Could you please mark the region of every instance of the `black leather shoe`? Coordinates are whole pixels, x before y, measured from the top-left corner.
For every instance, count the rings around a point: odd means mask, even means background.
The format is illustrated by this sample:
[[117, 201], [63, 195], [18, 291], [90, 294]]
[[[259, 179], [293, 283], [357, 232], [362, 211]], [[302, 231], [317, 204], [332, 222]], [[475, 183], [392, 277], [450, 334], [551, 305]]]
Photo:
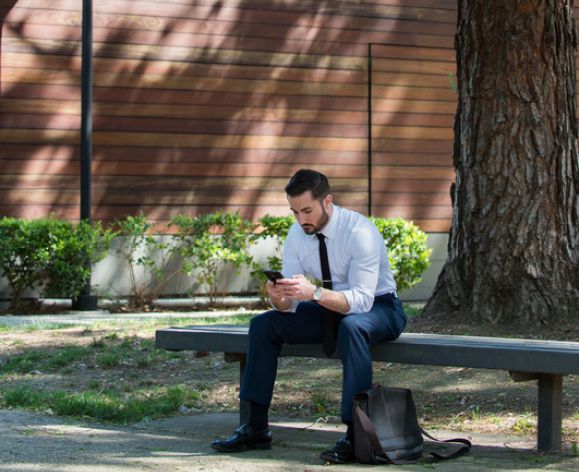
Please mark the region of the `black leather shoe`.
[[338, 464], [345, 464], [350, 463], [355, 461], [355, 457], [354, 448], [352, 442], [345, 437], [339, 439], [333, 449], [328, 450], [320, 454], [320, 457], [323, 461]]
[[249, 424], [244, 424], [237, 429], [232, 436], [224, 440], [216, 439], [211, 443], [211, 447], [216, 450], [222, 452], [241, 452], [254, 449], [258, 449], [262, 450], [267, 449], [271, 449], [272, 434], [269, 428], [259, 432], [255, 432]]

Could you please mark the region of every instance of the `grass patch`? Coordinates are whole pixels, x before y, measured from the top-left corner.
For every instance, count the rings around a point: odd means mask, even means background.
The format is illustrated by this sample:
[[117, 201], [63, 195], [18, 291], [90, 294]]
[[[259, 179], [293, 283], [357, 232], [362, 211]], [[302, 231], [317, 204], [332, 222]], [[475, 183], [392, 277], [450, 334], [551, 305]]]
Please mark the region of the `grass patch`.
[[66, 367], [84, 358], [89, 354], [90, 350], [86, 348], [74, 346], [70, 346], [60, 350], [53, 356], [46, 361], [45, 366], [48, 368], [59, 368]]
[[242, 325], [249, 324], [249, 321], [257, 314], [262, 312], [253, 312], [249, 313], [237, 314], [232, 316], [228, 316], [195, 318], [189, 321], [191, 325], [218, 324], [223, 324]]
[[11, 357], [5, 364], [0, 366], [0, 373], [10, 373], [14, 372], [21, 373], [28, 373], [38, 368], [39, 365], [45, 357], [43, 353], [34, 351], [30, 351], [20, 355]]
[[142, 339], [135, 336], [122, 338], [115, 332], [98, 339], [94, 338], [91, 344], [84, 346], [67, 345], [56, 349], [38, 350], [30, 350], [18, 355], [13, 355], [4, 364], [0, 365], [0, 374], [28, 374], [34, 371], [48, 371], [59, 370], [61, 374], [67, 375], [72, 373], [74, 364], [78, 362], [83, 362], [87, 365], [106, 370], [122, 367], [146, 368], [156, 363], [171, 359], [177, 359], [181, 357], [181, 353], [156, 349], [152, 339]]
[[[116, 327], [120, 330], [137, 327], [144, 330], [148, 329], [165, 328], [171, 326], [220, 325], [218, 324], [237, 325], [248, 325], [251, 318], [263, 310], [258, 311], [251, 311], [234, 314], [225, 314], [221, 316], [191, 317], [186, 316], [169, 318], [156, 318], [151, 313], [151, 318], [145, 319], [123, 319], [123, 314], [118, 314], [116, 319], [103, 321], [95, 321], [91, 323], [70, 323], [52, 322], [41, 321], [24, 325], [13, 325], [6, 323], [0, 323], [0, 332], [24, 332], [29, 333], [46, 330], [56, 330], [83, 327], [83, 332], [88, 334], [103, 329], [109, 330]], [[109, 340], [118, 339], [119, 335], [113, 332], [107, 336]]]
[[16, 373], [25, 374], [35, 370], [46, 369], [56, 369], [68, 367], [78, 361], [87, 358], [90, 354], [91, 350], [89, 348], [74, 346], [67, 346], [56, 350], [47, 352], [45, 351], [29, 351], [22, 354], [13, 356], [4, 364], [0, 366], [0, 374]]
[[76, 323], [50, 322], [44, 321], [39, 321], [35, 322], [31, 322], [24, 324], [16, 324], [0, 323], [0, 333], [17, 332], [33, 333], [40, 331], [52, 331], [73, 328], [81, 326], [80, 324]]
[[45, 405], [43, 394], [37, 390], [24, 387], [18, 387], [16, 388], [7, 390], [2, 392], [0, 399], [5, 406], [12, 407], [18, 407], [35, 409], [39, 409]]
[[14, 331], [21, 331], [31, 333], [39, 331], [56, 330], [71, 328], [79, 326], [78, 324], [51, 322], [40, 321], [19, 326], [20, 327], [15, 327]]
[[6, 407], [50, 410], [56, 414], [64, 416], [87, 417], [99, 420], [117, 423], [126, 423], [140, 421], [146, 418], [153, 418], [176, 413], [181, 405], [198, 403], [201, 398], [200, 392], [181, 386], [170, 387], [166, 391], [144, 398], [140, 398], [134, 395], [122, 396], [116, 393], [106, 393], [90, 391], [75, 393], [61, 391], [51, 392], [32, 389], [23, 386], [1, 392], [0, 402]]
[[325, 393], [321, 392], [314, 391], [312, 394], [312, 398], [311, 400], [313, 413], [318, 416], [326, 416], [330, 414], [337, 414], [336, 407], [334, 403]]
[[112, 369], [116, 367], [120, 366], [123, 359], [122, 353], [118, 352], [105, 352], [97, 355], [96, 361], [98, 366], [104, 369]]
[[424, 303], [405, 303], [403, 304], [405, 313], [409, 319], [415, 318], [416, 317], [421, 314], [422, 311], [424, 307]]
[[104, 327], [109, 328], [120, 324], [124, 327], [132, 328], [137, 326], [141, 329], [153, 329], [183, 326], [214, 325], [248, 325], [250, 321], [256, 314], [261, 313], [261, 311], [247, 312], [237, 314], [218, 316], [196, 317], [160, 318], [153, 318], [146, 320], [132, 320], [122, 321], [116, 320], [104, 326], [99, 322], [92, 327], [94, 328]]
[[[252, 317], [262, 311], [253, 311], [230, 315], [199, 317], [187, 317], [187, 316], [167, 318], [156, 318], [151, 313], [151, 318], [145, 319], [124, 319], [122, 314], [117, 315], [117, 319], [102, 321], [96, 321], [89, 323], [77, 324], [79, 323], [54, 323], [40, 322], [32, 324], [22, 325], [18, 325], [0, 324], [0, 332], [33, 332], [45, 330], [55, 330], [82, 327], [85, 334], [89, 334], [95, 331], [117, 329], [120, 331], [137, 328], [143, 330], [162, 328], [170, 326], [221, 325], [219, 324], [236, 325], [248, 325]], [[108, 340], [118, 339], [119, 335], [113, 332], [107, 336]]]
[[517, 433], [532, 433], [536, 430], [537, 424], [536, 420], [531, 413], [522, 416], [516, 419], [512, 427], [512, 430]]

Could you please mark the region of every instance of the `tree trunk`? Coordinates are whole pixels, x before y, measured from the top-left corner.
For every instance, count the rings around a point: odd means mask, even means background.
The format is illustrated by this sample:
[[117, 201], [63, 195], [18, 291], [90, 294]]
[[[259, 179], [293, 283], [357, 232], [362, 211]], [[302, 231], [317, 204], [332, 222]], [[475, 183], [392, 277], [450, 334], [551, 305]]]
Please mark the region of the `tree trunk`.
[[448, 258], [434, 292], [425, 309], [427, 315], [456, 312], [466, 321], [517, 324], [550, 324], [560, 320], [579, 323], [579, 169], [577, 142], [575, 63], [576, 33], [570, 0], [458, 0], [458, 31], [456, 39], [459, 100], [455, 124], [454, 165], [456, 169], [456, 181], [452, 188], [453, 215]]

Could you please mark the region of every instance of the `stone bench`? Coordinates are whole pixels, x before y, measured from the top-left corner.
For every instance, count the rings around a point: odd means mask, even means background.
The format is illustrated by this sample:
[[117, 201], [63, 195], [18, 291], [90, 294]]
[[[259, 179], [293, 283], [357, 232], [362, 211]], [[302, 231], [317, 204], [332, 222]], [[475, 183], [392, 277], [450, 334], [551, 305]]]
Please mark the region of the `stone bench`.
[[[514, 381], [538, 380], [538, 450], [543, 451], [557, 450], [561, 444], [563, 375], [579, 374], [579, 343], [571, 342], [450, 335], [404, 333], [398, 340], [377, 344], [372, 351], [373, 360], [384, 362], [503, 370], [508, 371]], [[240, 361], [240, 375], [243, 375], [248, 339], [248, 326], [193, 326], [187, 327], [161, 329], [156, 331], [156, 347], [169, 350], [187, 350], [207, 352], [224, 352], [226, 361]], [[321, 345], [285, 345], [280, 356], [326, 358]], [[240, 419], [243, 423], [247, 417], [247, 405], [240, 405]]]

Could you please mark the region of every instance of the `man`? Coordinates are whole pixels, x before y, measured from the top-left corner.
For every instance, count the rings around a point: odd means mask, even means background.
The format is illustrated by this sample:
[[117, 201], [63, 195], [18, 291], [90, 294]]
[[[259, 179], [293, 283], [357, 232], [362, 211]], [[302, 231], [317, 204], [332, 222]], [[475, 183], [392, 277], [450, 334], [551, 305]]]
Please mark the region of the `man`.
[[[366, 217], [335, 205], [327, 178], [322, 174], [312, 170], [302, 169], [292, 176], [285, 188], [290, 207], [297, 221], [290, 229], [284, 247], [282, 272], [285, 278], [274, 283], [268, 282], [267, 291], [274, 309], [254, 317], [250, 325], [247, 364], [241, 384], [240, 399], [250, 403], [249, 423], [242, 425], [230, 438], [212, 441], [212, 448], [222, 452], [239, 452], [251, 449], [271, 449], [272, 435], [268, 426], [268, 409], [271, 401], [277, 369], [277, 361], [283, 344], [312, 344], [324, 342], [324, 351], [330, 356], [337, 341], [337, 352], [342, 362], [343, 372], [341, 419], [347, 426], [346, 436], [338, 441], [334, 447], [319, 456], [325, 461], [336, 463], [348, 463], [354, 460], [352, 414], [352, 402], [354, 394], [372, 387], [372, 365], [370, 348], [378, 342], [396, 339], [406, 326], [406, 317], [396, 293], [396, 287], [389, 264], [384, 241], [377, 229]], [[315, 285], [305, 277], [310, 276], [323, 282], [321, 287]]]

